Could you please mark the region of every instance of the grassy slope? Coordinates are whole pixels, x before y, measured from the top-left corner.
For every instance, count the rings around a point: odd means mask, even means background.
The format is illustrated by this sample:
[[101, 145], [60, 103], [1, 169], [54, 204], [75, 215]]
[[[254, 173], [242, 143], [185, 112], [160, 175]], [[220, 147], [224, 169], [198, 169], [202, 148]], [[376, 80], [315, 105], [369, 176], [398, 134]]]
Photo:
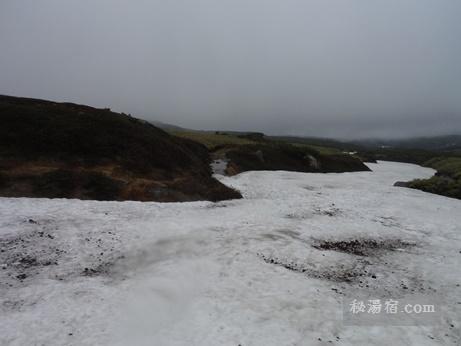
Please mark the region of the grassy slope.
[[[194, 140], [205, 145], [210, 149], [213, 149], [219, 146], [226, 145], [234, 145], [255, 144], [260, 143], [260, 140], [251, 139], [251, 134], [247, 135], [241, 135], [225, 132], [221, 132], [201, 131], [173, 130], [169, 132], [177, 136]], [[281, 143], [287, 143], [295, 146], [309, 148], [326, 155], [333, 154], [341, 154], [344, 152], [338, 147], [331, 146], [333, 142], [328, 141], [324, 143], [320, 140], [313, 140], [297, 138], [298, 137], [288, 137], [266, 136], [264, 138], [269, 141]]]
[[236, 145], [253, 144], [257, 142], [248, 139], [239, 137], [235, 135], [223, 133], [219, 133], [203, 131], [181, 131], [175, 130], [170, 132], [172, 134], [181, 138], [191, 139], [204, 145], [211, 150], [219, 146], [228, 145]]
[[424, 165], [436, 169], [437, 171], [436, 175], [428, 179], [420, 179], [409, 182], [407, 186], [413, 188], [450, 197], [461, 199], [461, 157], [436, 157], [426, 162]]
[[242, 134], [217, 132], [173, 131], [176, 136], [195, 140], [207, 146], [216, 158], [226, 157], [230, 161], [228, 174], [232, 174], [252, 170], [286, 170], [308, 172], [339, 172], [369, 170], [361, 161], [348, 155], [344, 155], [340, 149], [320, 145], [297, 141], [292, 142], [276, 137], [267, 137], [261, 134], [256, 133]]
[[332, 139], [327, 139], [307, 137], [283, 136], [270, 136], [269, 138], [276, 141], [280, 141], [288, 143], [299, 146], [310, 148], [315, 150], [322, 154], [329, 155], [340, 155], [346, 152], [350, 152], [355, 150], [355, 147], [348, 144], [344, 142], [337, 141]]

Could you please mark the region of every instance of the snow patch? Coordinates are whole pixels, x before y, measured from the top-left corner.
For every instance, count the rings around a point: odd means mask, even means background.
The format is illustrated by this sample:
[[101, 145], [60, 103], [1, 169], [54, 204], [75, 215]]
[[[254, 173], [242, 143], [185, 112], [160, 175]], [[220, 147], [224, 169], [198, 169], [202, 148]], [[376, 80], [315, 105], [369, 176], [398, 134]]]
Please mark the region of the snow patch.
[[[425, 345], [456, 344], [461, 338], [459, 329], [461, 312], [459, 268], [461, 261], [461, 201], [393, 186], [395, 181], [431, 177], [433, 170], [407, 164], [381, 162], [369, 165], [374, 171], [338, 174], [314, 174], [290, 172], [248, 172], [232, 177], [216, 176], [224, 183], [241, 191], [246, 199], [213, 203], [208, 202], [176, 203], [104, 202], [57, 199], [0, 198], [0, 345], [321, 345], [325, 344], [364, 345], [412, 344]], [[419, 294], [426, 295], [444, 303], [444, 320], [438, 325], [423, 327], [347, 327], [342, 324], [341, 299], [367, 295], [379, 298], [409, 297]]]

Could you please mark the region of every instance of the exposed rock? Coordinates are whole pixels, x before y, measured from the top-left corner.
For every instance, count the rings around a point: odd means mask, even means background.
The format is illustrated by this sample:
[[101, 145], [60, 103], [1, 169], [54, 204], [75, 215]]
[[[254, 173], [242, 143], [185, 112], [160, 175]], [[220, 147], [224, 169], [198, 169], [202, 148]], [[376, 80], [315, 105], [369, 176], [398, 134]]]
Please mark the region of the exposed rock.
[[313, 156], [311, 155], [307, 155], [307, 157], [309, 161], [309, 165], [314, 169], [319, 169], [320, 167], [318, 160]]
[[395, 183], [394, 182], [394, 186], [399, 187], [408, 187], [408, 182], [399, 181]]

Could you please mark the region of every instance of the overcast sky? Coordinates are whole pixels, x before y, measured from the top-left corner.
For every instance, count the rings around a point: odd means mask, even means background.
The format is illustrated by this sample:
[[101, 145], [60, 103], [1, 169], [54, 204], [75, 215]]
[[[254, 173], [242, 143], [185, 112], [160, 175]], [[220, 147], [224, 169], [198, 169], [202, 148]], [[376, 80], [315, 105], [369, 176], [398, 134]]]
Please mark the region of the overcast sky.
[[131, 113], [135, 116], [198, 129], [253, 130], [274, 134], [292, 134], [351, 138], [385, 136], [391, 137], [461, 133], [461, 0], [455, 0], [129, 0], [0, 0], [0, 94], [5, 94], [74, 102]]

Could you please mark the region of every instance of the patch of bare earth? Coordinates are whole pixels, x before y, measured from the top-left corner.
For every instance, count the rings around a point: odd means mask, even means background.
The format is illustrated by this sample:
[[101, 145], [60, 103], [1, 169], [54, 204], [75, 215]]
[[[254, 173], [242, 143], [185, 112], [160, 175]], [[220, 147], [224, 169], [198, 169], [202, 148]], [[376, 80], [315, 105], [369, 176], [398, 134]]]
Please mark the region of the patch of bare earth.
[[396, 251], [415, 246], [416, 244], [396, 239], [379, 240], [369, 239], [355, 239], [351, 240], [337, 241], [322, 240], [311, 246], [317, 249], [322, 250], [328, 250], [341, 252], [359, 256], [371, 256], [376, 255], [385, 251]]
[[260, 253], [256, 255], [269, 264], [277, 265], [294, 272], [300, 273], [312, 278], [321, 279], [337, 282], [351, 282], [360, 277], [368, 275], [368, 271], [365, 269], [366, 265], [365, 263], [361, 263], [351, 266], [345, 265], [343, 264], [327, 268], [317, 268], [308, 264], [272, 256], [268, 256]]
[[[389, 258], [387, 256], [392, 253], [416, 246], [416, 243], [395, 239], [376, 240], [376, 239], [359, 238], [355, 239], [337, 241], [329, 240], [316, 240], [310, 246], [321, 251], [334, 251], [351, 255], [350, 259], [336, 260], [330, 256], [325, 257], [325, 261], [319, 262], [292, 258], [291, 256], [278, 256], [271, 254], [258, 253], [257, 256], [267, 263], [284, 268], [293, 272], [299, 273], [311, 278], [320, 279], [338, 283], [349, 283], [361, 289], [383, 290], [388, 293], [397, 290], [424, 291], [431, 287], [424, 287], [414, 278], [408, 277], [409, 273]], [[338, 290], [337, 293], [343, 294]]]

